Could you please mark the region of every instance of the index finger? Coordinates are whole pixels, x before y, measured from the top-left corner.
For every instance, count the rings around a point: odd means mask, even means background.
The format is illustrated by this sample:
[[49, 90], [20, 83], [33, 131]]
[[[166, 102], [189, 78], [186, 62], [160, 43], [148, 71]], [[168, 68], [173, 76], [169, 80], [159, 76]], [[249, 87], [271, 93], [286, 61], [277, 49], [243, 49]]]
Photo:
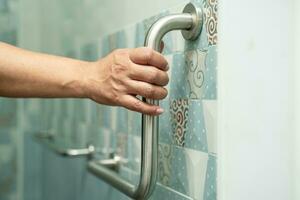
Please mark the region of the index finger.
[[150, 48], [146, 47], [139, 47], [141, 48], [136, 48], [131, 51], [130, 53], [130, 57], [131, 61], [137, 64], [144, 65], [150, 65], [158, 68], [164, 71], [167, 71], [168, 69], [168, 63], [164, 56], [158, 52]]

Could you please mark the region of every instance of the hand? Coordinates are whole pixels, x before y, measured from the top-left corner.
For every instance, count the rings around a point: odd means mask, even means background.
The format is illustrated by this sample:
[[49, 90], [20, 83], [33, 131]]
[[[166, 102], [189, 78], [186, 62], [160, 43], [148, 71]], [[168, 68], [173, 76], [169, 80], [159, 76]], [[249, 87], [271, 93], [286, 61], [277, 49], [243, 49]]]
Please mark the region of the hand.
[[142, 48], [128, 49], [119, 49], [114, 51], [99, 61], [91, 63], [91, 65], [85, 69], [84, 88], [87, 97], [99, 103], [109, 105], [118, 106], [122, 106], [128, 109], [150, 115], [160, 115], [164, 110], [158, 106], [148, 104], [136, 98], [136, 94], [147, 98], [160, 100], [166, 97], [168, 93], [164, 86], [168, 84], [169, 79], [166, 71], [168, 70], [168, 64], [165, 58], [159, 53], [149, 48], [141, 47]]

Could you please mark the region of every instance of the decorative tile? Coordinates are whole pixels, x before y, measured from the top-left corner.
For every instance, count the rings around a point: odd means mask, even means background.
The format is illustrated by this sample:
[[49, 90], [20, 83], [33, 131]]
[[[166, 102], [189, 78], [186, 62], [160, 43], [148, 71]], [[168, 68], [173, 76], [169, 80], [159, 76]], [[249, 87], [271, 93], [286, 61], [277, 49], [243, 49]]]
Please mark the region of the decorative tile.
[[193, 50], [185, 52], [185, 59], [186, 65], [188, 69], [188, 80], [189, 90], [190, 92], [189, 97], [192, 99], [201, 99], [203, 91], [204, 86], [205, 72], [205, 59], [207, 55], [207, 51]]
[[204, 10], [205, 22], [205, 26], [207, 34], [208, 40], [209, 45], [213, 45], [217, 44], [217, 0], [207, 0], [205, 1], [204, 2]]
[[171, 108], [170, 108], [172, 124], [173, 136], [173, 141], [176, 145], [180, 146], [184, 146], [185, 144], [185, 139], [188, 126], [189, 103], [190, 102], [186, 99], [178, 99], [177, 100], [173, 100], [170, 104]]

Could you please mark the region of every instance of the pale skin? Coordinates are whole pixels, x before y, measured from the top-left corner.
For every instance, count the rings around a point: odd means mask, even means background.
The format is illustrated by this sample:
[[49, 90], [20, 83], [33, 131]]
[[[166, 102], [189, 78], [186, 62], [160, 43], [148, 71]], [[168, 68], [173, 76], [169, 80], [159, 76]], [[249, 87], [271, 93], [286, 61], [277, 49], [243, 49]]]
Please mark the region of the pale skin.
[[137, 95], [152, 99], [160, 100], [166, 97], [168, 93], [164, 87], [168, 84], [169, 79], [167, 74], [168, 64], [166, 60], [160, 53], [145, 47], [130, 49], [119, 49], [102, 58], [97, 61], [91, 62], [44, 54], [28, 51], [0, 42], [0, 96], [4, 97], [43, 98], [88, 98], [98, 103], [113, 106], [121, 106], [133, 111], [151, 115], [158, 115], [163, 113], [163, 109], [158, 106], [145, 103], [136, 98]]

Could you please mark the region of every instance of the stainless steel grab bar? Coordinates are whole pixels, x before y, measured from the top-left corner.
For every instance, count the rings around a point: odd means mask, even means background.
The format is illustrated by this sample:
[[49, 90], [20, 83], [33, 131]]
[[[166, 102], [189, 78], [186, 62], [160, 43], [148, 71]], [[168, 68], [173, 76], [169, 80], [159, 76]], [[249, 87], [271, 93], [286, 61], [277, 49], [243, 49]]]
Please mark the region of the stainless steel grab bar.
[[[105, 181], [130, 197], [139, 200], [145, 200], [149, 198], [156, 184], [158, 156], [158, 117], [146, 115], [142, 115], [142, 143], [141, 172], [139, 182], [136, 186], [121, 178], [116, 172], [109, 169], [97, 161], [89, 161], [88, 166], [88, 170], [95, 175]], [[191, 3], [188, 3], [181, 14], [174, 14], [163, 17], [155, 22], [148, 31], [145, 41], [145, 46], [153, 49], [159, 51], [160, 44], [161, 40], [165, 34], [173, 30], [182, 30], [183, 37], [188, 40], [196, 40], [200, 33], [203, 21], [202, 16], [202, 11]], [[143, 98], [143, 101], [152, 104], [158, 105], [160, 103], [156, 100], [148, 99]]]
[[85, 148], [76, 149], [68, 148], [64, 148], [59, 146], [54, 143], [54, 138], [52, 134], [48, 133], [38, 133], [34, 135], [34, 138], [38, 140], [38, 142], [44, 145], [51, 150], [57, 154], [64, 157], [75, 157], [88, 156], [92, 156], [95, 152], [95, 148], [93, 145], [89, 145]]

